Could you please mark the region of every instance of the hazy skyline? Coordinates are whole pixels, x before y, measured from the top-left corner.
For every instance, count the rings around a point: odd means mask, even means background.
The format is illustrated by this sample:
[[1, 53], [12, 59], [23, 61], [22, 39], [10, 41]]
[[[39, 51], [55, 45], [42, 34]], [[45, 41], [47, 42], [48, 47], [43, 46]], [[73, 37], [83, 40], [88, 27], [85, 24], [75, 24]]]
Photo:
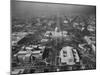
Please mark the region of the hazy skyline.
[[18, 1], [14, 2], [16, 1], [13, 1], [11, 6], [12, 10], [12, 16], [14, 16], [22, 18], [29, 18], [33, 16], [41, 16], [45, 15], [48, 16], [57, 14], [58, 11], [61, 15], [81, 15], [79, 14], [84, 15], [88, 15], [95, 14], [96, 10], [96, 7], [95, 6], [79, 5], [65, 4], [57, 4], [53, 3], [55, 4], [51, 3], [42, 3], [38, 2], [40, 3], [36, 2], [32, 2]]

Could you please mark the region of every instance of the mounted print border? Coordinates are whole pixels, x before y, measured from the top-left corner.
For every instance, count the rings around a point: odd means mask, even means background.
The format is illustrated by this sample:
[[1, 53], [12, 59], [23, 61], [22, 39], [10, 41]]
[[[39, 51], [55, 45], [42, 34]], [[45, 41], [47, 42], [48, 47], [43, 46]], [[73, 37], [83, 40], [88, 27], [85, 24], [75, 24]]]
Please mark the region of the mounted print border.
[[51, 72], [73, 71], [84, 70], [92, 70], [96, 69], [96, 6], [90, 5], [70, 4], [57, 3], [41, 2], [27, 1], [11, 0], [11, 75], [24, 74], [44, 73]]

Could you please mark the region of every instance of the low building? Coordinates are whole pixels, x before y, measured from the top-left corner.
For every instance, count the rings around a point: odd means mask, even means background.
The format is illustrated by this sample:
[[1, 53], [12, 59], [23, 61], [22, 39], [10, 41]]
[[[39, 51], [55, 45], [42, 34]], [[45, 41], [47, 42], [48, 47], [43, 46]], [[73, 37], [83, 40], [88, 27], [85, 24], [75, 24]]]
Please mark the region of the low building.
[[78, 61], [79, 63], [80, 58], [79, 60], [78, 52], [77, 52], [75, 48], [74, 50], [74, 48], [70, 46], [65, 46], [67, 47], [63, 47], [60, 52], [61, 64], [64, 63], [67, 65], [75, 65]]

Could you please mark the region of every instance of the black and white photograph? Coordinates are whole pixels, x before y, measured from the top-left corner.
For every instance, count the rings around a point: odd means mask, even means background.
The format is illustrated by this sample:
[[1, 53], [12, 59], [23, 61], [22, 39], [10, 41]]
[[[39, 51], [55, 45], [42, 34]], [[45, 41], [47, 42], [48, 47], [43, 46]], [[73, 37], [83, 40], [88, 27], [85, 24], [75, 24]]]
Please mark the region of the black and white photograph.
[[44, 73], [57, 72], [77, 71], [90, 70], [95, 70], [96, 68], [96, 6], [94, 5], [87, 5], [75, 4], [59, 3], [31, 1], [30, 1], [11, 0], [11, 26], [10, 24], [11, 30], [11, 34], [10, 32], [11, 38], [11, 55], [10, 53], [11, 59], [11, 75], [28, 74]]

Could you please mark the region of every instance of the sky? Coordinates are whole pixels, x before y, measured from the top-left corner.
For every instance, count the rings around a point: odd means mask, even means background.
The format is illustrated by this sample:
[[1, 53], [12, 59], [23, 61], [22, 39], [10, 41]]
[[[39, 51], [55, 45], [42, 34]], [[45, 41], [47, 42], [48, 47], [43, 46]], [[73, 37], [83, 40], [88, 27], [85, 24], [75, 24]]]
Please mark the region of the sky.
[[38, 2], [40, 3], [36, 2], [32, 2], [18, 1], [12, 1], [11, 6], [11, 15], [14, 16], [22, 18], [28, 18], [36, 16], [45, 16], [56, 15], [58, 11], [61, 15], [81, 15], [79, 14], [84, 15], [89, 15], [97, 13], [96, 12], [96, 7], [95, 6], [83, 5], [79, 5], [65, 4], [59, 4], [53, 3], [55, 4], [51, 3], [42, 3]]

